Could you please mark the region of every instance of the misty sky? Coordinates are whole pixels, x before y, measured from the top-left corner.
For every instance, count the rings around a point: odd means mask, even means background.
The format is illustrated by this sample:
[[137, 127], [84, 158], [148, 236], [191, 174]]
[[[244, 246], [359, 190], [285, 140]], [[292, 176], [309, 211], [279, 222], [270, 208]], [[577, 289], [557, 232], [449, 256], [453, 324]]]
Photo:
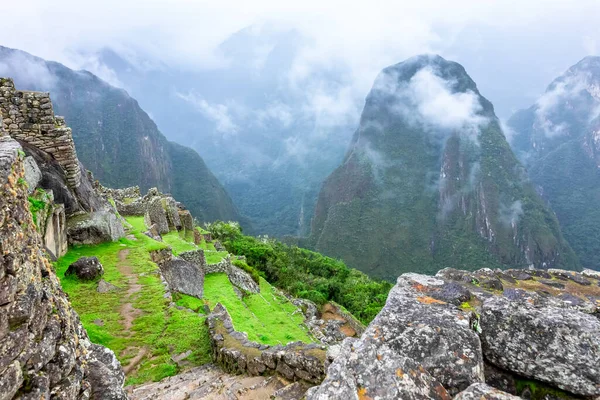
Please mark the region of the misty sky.
[[[437, 53], [448, 59], [460, 62], [477, 83], [482, 94], [491, 100], [501, 118], [506, 118], [517, 109], [531, 105], [551, 80], [585, 56], [600, 54], [600, 0], [461, 0], [447, 1], [415, 0], [410, 2], [399, 0], [360, 2], [316, 0], [289, 1], [267, 0], [240, 1], [160, 0], [24, 0], [2, 2], [2, 22], [0, 26], [0, 45], [21, 49], [44, 58], [61, 62], [72, 68], [85, 68], [118, 85], [110, 70], [89, 55], [109, 46], [141, 67], [152, 68], [158, 65], [181, 69], [220, 69], [229, 63], [215, 52], [216, 47], [234, 33], [248, 26], [255, 26], [258, 32], [267, 24], [270, 30], [296, 30], [306, 39], [289, 72], [290, 80], [299, 79], [329, 65], [343, 65], [351, 71], [352, 83], [348, 96], [364, 99], [378, 72], [383, 68], [420, 53]], [[262, 52], [249, 55], [248, 65], [259, 63], [269, 49], [267, 45]]]

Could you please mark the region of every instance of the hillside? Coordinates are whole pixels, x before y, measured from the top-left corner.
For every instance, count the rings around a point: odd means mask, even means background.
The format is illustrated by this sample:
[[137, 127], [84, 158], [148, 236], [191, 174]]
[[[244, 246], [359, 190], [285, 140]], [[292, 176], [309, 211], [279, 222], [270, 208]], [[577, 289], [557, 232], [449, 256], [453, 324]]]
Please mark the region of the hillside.
[[318, 251], [344, 260], [350, 266], [361, 270], [372, 276], [393, 280], [400, 272], [415, 271], [431, 274], [444, 267], [470, 269], [484, 267], [560, 267], [577, 270], [579, 265], [570, 247], [563, 238], [556, 218], [538, 196], [506, 141], [491, 103], [481, 95], [463, 67], [438, 56], [419, 56], [382, 70], [368, 96], [359, 124], [343, 163], [324, 182], [315, 211], [309, 243]]
[[530, 179], [540, 188], [540, 193], [556, 213], [564, 234], [579, 258], [582, 265], [587, 268], [598, 269], [600, 262], [600, 214], [596, 206], [600, 200], [600, 150], [599, 146], [600, 124], [600, 57], [586, 57], [552, 82], [542, 96], [528, 109], [519, 111], [512, 116], [508, 123], [514, 134], [511, 144], [515, 152], [527, 167]]
[[15, 78], [17, 86], [30, 90], [51, 91], [55, 112], [65, 117], [67, 124], [72, 128], [79, 159], [103, 184], [112, 187], [125, 187], [137, 185], [144, 191], [154, 186], [165, 192], [169, 192], [188, 205], [193, 215], [201, 221], [228, 220], [245, 221], [240, 215], [228, 194], [195, 151], [167, 140], [158, 129], [153, 121], [125, 91], [111, 86], [87, 71], [74, 71], [59, 63], [46, 61], [21, 51], [0, 47], [0, 73]]

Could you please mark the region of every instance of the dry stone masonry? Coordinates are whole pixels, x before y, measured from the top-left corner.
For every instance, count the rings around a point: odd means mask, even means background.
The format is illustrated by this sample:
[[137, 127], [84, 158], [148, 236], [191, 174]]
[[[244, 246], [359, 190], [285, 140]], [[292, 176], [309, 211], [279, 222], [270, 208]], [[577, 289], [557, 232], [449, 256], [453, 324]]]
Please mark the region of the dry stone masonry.
[[0, 399], [101, 399], [124, 400], [126, 396], [122, 388], [124, 376], [120, 366], [113, 352], [103, 347], [92, 344], [62, 289], [52, 267], [44, 256], [42, 239], [36, 228], [29, 210], [28, 192], [24, 180], [23, 150], [16, 141], [5, 135], [0, 138]]
[[53, 156], [64, 169], [68, 183], [73, 188], [79, 186], [81, 173], [70, 128], [65, 125], [64, 118], [55, 116], [49, 93], [16, 90], [12, 79], [0, 78], [0, 114], [3, 119], [3, 128], [13, 138], [31, 145]]
[[314, 384], [323, 381], [325, 370], [325, 365], [328, 361], [325, 347], [314, 344], [292, 343], [285, 346], [274, 346], [262, 345], [248, 340], [247, 335], [243, 332], [235, 331], [232, 321], [225, 307], [218, 303], [207, 319], [213, 354], [213, 359], [225, 370], [232, 373], [246, 373], [250, 375], [266, 375], [276, 373], [291, 381], [297, 380], [309, 382]]

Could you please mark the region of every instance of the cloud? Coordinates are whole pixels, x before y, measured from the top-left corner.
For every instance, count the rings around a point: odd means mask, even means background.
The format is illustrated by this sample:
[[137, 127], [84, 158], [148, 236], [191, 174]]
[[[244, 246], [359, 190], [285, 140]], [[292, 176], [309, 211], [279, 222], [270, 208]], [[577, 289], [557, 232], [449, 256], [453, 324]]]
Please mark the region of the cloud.
[[49, 90], [54, 86], [56, 78], [48, 69], [43, 61], [26, 56], [21, 53], [14, 53], [6, 57], [2, 56], [0, 59], [0, 76], [13, 78], [17, 87], [24, 89], [45, 88]]
[[221, 133], [225, 136], [231, 136], [236, 134], [239, 130], [239, 126], [234, 122], [233, 117], [230, 112], [230, 106], [223, 104], [211, 104], [199, 95], [191, 92], [186, 94], [177, 93], [178, 97], [190, 103], [201, 113], [207, 118], [215, 123], [217, 132]]
[[[546, 137], [551, 138], [570, 133], [571, 125], [565, 119], [563, 112], [576, 113], [583, 111], [588, 111], [587, 99], [591, 98], [595, 105], [591, 105], [592, 108], [588, 117], [588, 123], [597, 117], [600, 110], [600, 82], [591, 74], [587, 71], [582, 71], [577, 67], [573, 67], [562, 80], [553, 83], [549, 88], [536, 102], [535, 117], [535, 127], [539, 129]], [[587, 105], [582, 106], [583, 102]]]
[[397, 70], [393, 69], [382, 72], [378, 77], [374, 86], [375, 95], [386, 96], [389, 110], [402, 117], [407, 123], [421, 127], [437, 135], [444, 137], [449, 133], [458, 133], [476, 141], [481, 125], [487, 123], [488, 119], [481, 115], [482, 107], [477, 94], [469, 90], [465, 92], [458, 92], [453, 90], [456, 82], [443, 79], [434, 68], [428, 66], [418, 70], [408, 82], [399, 79]]
[[524, 213], [521, 200], [516, 200], [508, 206], [502, 203], [500, 205], [500, 212], [499, 221], [504, 224], [508, 226], [515, 227]]

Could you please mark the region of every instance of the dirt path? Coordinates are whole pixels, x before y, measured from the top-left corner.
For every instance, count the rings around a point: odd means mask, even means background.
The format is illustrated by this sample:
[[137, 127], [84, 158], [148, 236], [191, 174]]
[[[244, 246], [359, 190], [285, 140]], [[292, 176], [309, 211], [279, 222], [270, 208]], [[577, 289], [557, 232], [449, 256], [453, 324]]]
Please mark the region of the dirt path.
[[[133, 269], [127, 262], [127, 257], [129, 254], [129, 249], [119, 250], [117, 268], [127, 279], [127, 290], [124, 295], [124, 301], [121, 306], [119, 311], [123, 319], [124, 336], [130, 337], [134, 334], [131, 330], [135, 318], [142, 314], [142, 310], [135, 308], [133, 304], [137, 293], [141, 291], [142, 287], [138, 282], [138, 276], [134, 274]], [[140, 347], [129, 346], [123, 352], [123, 354], [133, 354], [137, 353], [124, 368], [125, 375], [133, 371], [146, 354], [147, 350], [145, 347], [139, 348]]]

